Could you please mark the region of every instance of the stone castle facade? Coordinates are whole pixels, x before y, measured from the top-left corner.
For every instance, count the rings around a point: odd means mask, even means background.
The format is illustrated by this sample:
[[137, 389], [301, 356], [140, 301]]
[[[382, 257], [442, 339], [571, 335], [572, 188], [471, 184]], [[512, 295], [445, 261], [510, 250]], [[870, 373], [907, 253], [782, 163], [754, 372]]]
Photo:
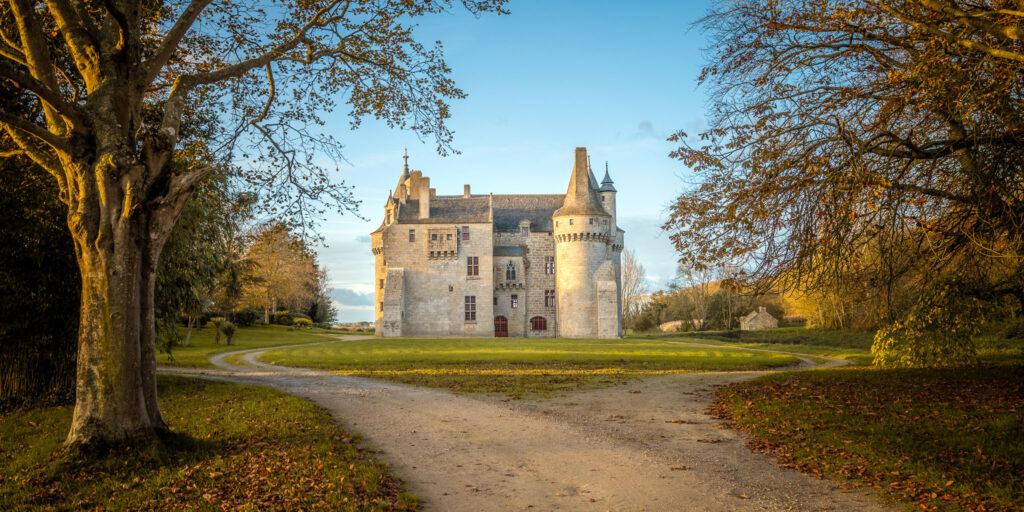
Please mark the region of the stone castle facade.
[[462, 195], [438, 196], [422, 172], [408, 170], [408, 158], [394, 193], [388, 193], [383, 224], [371, 234], [375, 262], [376, 334], [383, 337], [416, 336], [621, 338], [621, 254], [625, 232], [616, 223], [616, 191], [607, 171], [600, 185], [592, 173], [585, 148], [576, 148], [574, 165], [566, 194], [535, 194], [527, 195], [471, 194], [467, 184]]

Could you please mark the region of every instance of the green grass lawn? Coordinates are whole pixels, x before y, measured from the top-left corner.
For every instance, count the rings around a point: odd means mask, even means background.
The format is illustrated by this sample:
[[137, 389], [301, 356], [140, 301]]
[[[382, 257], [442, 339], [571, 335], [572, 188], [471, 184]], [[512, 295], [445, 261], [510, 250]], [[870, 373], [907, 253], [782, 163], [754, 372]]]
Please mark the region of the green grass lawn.
[[724, 348], [716, 349], [676, 345], [657, 340], [625, 339], [621, 340], [496, 338], [492, 339], [382, 339], [378, 338], [272, 350], [260, 356], [264, 362], [287, 366], [327, 369], [341, 374], [364, 376], [463, 392], [497, 392], [514, 396], [541, 395], [605, 384], [612, 384], [643, 376], [685, 371], [744, 370], [794, 365], [799, 361], [795, 357]]
[[190, 346], [178, 346], [173, 349], [171, 356], [165, 353], [158, 353], [157, 362], [161, 365], [181, 367], [206, 368], [212, 367], [208, 361], [210, 356], [220, 353], [255, 348], [324, 342], [334, 339], [341, 335], [358, 334], [372, 335], [372, 333], [356, 333], [345, 331], [320, 329], [316, 328], [291, 331], [286, 326], [274, 325], [262, 325], [238, 329], [231, 345], [226, 345], [223, 335], [219, 344], [215, 342], [215, 329], [210, 325], [204, 329], [194, 330], [190, 342]]
[[85, 509], [152, 510], [416, 510], [418, 499], [403, 492], [398, 482], [387, 474], [387, 468], [356, 446], [355, 439], [340, 428], [327, 411], [307, 401], [266, 388], [163, 376], [159, 378], [162, 409], [174, 433], [166, 442], [114, 452], [102, 458], [85, 460], [52, 454], [60, 448], [70, 424], [71, 407], [50, 407], [10, 412], [0, 418], [0, 510], [80, 510]]
[[635, 335], [639, 338], [660, 339], [696, 340], [714, 344], [719, 343], [731, 346], [783, 351], [814, 356], [825, 356], [850, 360], [855, 365], [870, 365], [872, 358], [870, 350], [875, 331], [818, 329], [797, 326], [773, 329], [749, 331], [706, 331], [682, 333], [660, 333]]
[[[753, 331], [707, 331], [683, 333], [659, 333], [634, 335], [637, 339], [690, 340], [749, 348], [756, 348], [846, 359], [859, 366], [870, 366], [873, 359], [870, 350], [874, 336], [874, 330], [842, 330], [807, 328], [797, 326]], [[1024, 364], [1024, 339], [1006, 339], [991, 335], [978, 337], [975, 341], [978, 351], [979, 361], [986, 364]]]
[[723, 388], [718, 395], [714, 411], [755, 436], [752, 446], [780, 457], [786, 463], [804, 471], [857, 481], [876, 488], [898, 501], [909, 502], [925, 510], [1024, 510], [1024, 367], [1005, 365], [965, 369], [876, 370], [844, 369], [776, 374]]

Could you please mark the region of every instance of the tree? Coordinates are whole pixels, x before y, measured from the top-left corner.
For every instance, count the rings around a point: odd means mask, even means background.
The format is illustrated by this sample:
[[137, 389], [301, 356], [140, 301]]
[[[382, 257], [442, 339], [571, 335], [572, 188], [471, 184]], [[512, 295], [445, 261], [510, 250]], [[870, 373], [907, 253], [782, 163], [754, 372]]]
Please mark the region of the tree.
[[307, 313], [313, 323], [322, 324], [329, 324], [335, 321], [337, 312], [334, 307], [330, 298], [330, 290], [327, 283], [327, 270], [325, 266], [318, 267], [313, 294], [312, 304]]
[[246, 254], [246, 259], [253, 263], [251, 269], [252, 275], [246, 281], [250, 283], [245, 292], [246, 299], [250, 306], [264, 309], [264, 323], [270, 323], [272, 313], [277, 311], [279, 305], [283, 305], [288, 311], [306, 310], [313, 301], [319, 274], [313, 255], [300, 238], [296, 237], [282, 224], [270, 224], [259, 227]]
[[[225, 152], [234, 149], [254, 161], [245, 178], [265, 189], [264, 201], [279, 216], [305, 221], [317, 212], [310, 201], [326, 201], [350, 211], [358, 205], [348, 188], [332, 182], [313, 159], [318, 152], [338, 159], [339, 144], [331, 137], [316, 132], [322, 113], [331, 111], [341, 93], [351, 109], [353, 127], [368, 115], [434, 138], [443, 154], [450, 146], [448, 99], [464, 96], [451, 81], [439, 47], [428, 48], [415, 41], [409, 19], [450, 9], [451, 1], [326, 0], [250, 3], [204, 0], [130, 1], [6, 0], [0, 9], [0, 77], [34, 99], [38, 108], [29, 112], [0, 111], [4, 157], [25, 155], [52, 175], [67, 210], [82, 279], [76, 407], [66, 446], [84, 448], [147, 438], [166, 428], [157, 403], [155, 376], [156, 335], [153, 296], [159, 256], [186, 201], [215, 168], [197, 163], [181, 167], [174, 165], [184, 146], [181, 121], [190, 109], [211, 106], [227, 124], [218, 141]], [[460, 3], [472, 12], [501, 11], [502, 0], [464, 0]]]
[[633, 250], [625, 250], [622, 271], [622, 290], [621, 297], [623, 308], [624, 324], [633, 326], [642, 310], [644, 295], [646, 293], [645, 270], [643, 266], [638, 260]]
[[706, 265], [700, 264], [682, 264], [678, 265], [676, 278], [681, 295], [685, 297], [691, 306], [686, 318], [680, 318], [685, 322], [692, 324], [693, 328], [699, 330], [707, 328], [713, 292], [713, 270]]
[[715, 43], [700, 80], [712, 88], [711, 128], [696, 143], [681, 131], [672, 138], [682, 145], [672, 155], [696, 169], [701, 181], [675, 201], [665, 227], [685, 262], [733, 261], [750, 271], [749, 281], [766, 290], [782, 283], [820, 290], [834, 289], [861, 269], [888, 273], [892, 287], [908, 272], [905, 258], [926, 261], [922, 282], [931, 282], [963, 268], [980, 268], [989, 289], [1024, 301], [1024, 170], [1024, 99], [1017, 93], [1024, 85], [1024, 42], [1020, 38], [1024, 11], [1009, 2], [957, 2], [941, 0], [862, 0], [840, 3], [817, 0], [748, 0], [718, 4], [701, 23]]

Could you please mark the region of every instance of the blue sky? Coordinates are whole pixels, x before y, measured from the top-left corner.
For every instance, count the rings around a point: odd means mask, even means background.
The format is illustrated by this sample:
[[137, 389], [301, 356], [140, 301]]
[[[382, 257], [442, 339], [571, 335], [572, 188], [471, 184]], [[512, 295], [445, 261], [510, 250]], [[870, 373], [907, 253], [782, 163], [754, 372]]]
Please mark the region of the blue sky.
[[342, 164], [339, 177], [355, 187], [366, 222], [352, 216], [330, 215], [321, 227], [328, 247], [318, 247], [320, 261], [327, 266], [341, 322], [372, 320], [373, 263], [368, 234], [382, 222], [384, 198], [401, 173], [403, 148], [408, 148], [410, 168], [424, 171], [439, 195], [461, 194], [463, 183], [471, 184], [474, 193], [564, 193], [571, 172], [574, 147], [586, 146], [599, 178], [607, 160], [618, 191], [619, 224], [626, 232], [626, 248], [633, 249], [646, 269], [651, 291], [663, 287], [674, 273], [676, 255], [661, 228], [668, 205], [693, 177], [688, 168], [666, 156], [675, 146], [664, 139], [680, 128], [693, 135], [705, 127], [706, 93], [696, 86], [706, 42], [700, 32], [689, 27], [706, 12], [707, 2], [643, 2], [511, 0], [511, 15], [475, 18], [463, 12], [421, 21], [420, 41], [441, 40], [456, 83], [470, 96], [453, 104], [454, 145], [462, 154], [440, 158], [432, 142], [369, 120], [356, 131], [349, 130], [347, 118], [339, 112], [328, 127], [344, 145], [348, 164]]

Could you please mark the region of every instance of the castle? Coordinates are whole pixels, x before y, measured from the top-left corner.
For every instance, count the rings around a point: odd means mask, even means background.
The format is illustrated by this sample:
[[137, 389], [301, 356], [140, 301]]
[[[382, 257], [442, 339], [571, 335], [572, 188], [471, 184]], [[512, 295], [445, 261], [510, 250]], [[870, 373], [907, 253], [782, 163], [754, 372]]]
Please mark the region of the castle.
[[574, 166], [566, 194], [533, 194], [527, 195], [471, 194], [467, 184], [462, 195], [438, 196], [421, 171], [408, 171], [408, 157], [394, 194], [388, 193], [383, 224], [371, 234], [375, 266], [375, 305], [376, 335], [385, 337], [422, 336], [621, 338], [621, 254], [625, 234], [616, 224], [616, 192], [607, 170], [599, 186], [590, 168], [586, 148], [576, 148]]

